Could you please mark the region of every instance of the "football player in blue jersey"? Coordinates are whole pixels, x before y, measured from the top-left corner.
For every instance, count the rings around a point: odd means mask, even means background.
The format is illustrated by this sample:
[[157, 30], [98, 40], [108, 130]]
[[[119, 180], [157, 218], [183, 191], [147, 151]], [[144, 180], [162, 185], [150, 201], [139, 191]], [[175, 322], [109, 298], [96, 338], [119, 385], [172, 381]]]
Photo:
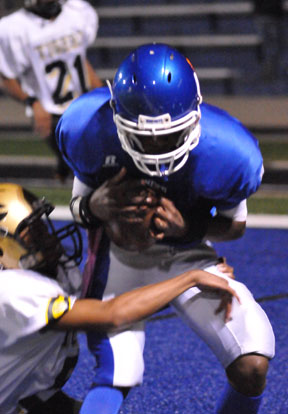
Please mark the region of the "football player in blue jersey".
[[[75, 219], [88, 229], [89, 241], [89, 253], [85, 272], [91, 279], [86, 295], [105, 300], [128, 290], [151, 282], [170, 278], [188, 269], [200, 268], [221, 275], [217, 267], [218, 257], [210, 242], [236, 239], [244, 235], [247, 212], [246, 199], [259, 188], [263, 172], [263, 162], [257, 141], [240, 122], [225, 112], [202, 101], [198, 79], [191, 62], [177, 51], [164, 44], [148, 44], [137, 48], [120, 65], [112, 85], [92, 91], [76, 100], [63, 115], [57, 127], [58, 145], [67, 163], [75, 171], [71, 208]], [[241, 304], [233, 300], [231, 317], [228, 321], [223, 312], [215, 312], [219, 304], [219, 296], [195, 288], [189, 289], [172, 302], [177, 312], [208, 345], [221, 363], [227, 374], [227, 384], [215, 409], [216, 414], [252, 414], [258, 412], [264, 391], [269, 361], [274, 355], [275, 340], [272, 328], [264, 311], [256, 302], [246, 286], [237, 280], [228, 281], [240, 296]], [[88, 334], [88, 343], [97, 360], [94, 384], [83, 404], [81, 413], [118, 413], [124, 398], [131, 387], [141, 383], [143, 376], [144, 323], [140, 322], [117, 333], [102, 335]], [[146, 213], [151, 210], [153, 214], [148, 230], [141, 237], [136, 230], [139, 223], [145, 221]]]

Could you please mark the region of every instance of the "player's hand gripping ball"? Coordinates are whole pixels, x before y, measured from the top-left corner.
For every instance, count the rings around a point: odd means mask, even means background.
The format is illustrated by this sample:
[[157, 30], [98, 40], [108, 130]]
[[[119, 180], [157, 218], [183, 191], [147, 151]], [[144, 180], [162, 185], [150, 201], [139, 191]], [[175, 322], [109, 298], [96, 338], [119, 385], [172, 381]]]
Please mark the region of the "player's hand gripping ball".
[[156, 214], [157, 207], [159, 206], [159, 197], [154, 190], [146, 188], [146, 197], [149, 195], [153, 201], [148, 205], [144, 203], [136, 205], [128, 205], [123, 209], [121, 214], [118, 215], [113, 219], [106, 223], [105, 230], [109, 238], [118, 246], [126, 250], [133, 251], [142, 251], [152, 246], [156, 242], [157, 238], [161, 238], [161, 233], [156, 227], [154, 221]]

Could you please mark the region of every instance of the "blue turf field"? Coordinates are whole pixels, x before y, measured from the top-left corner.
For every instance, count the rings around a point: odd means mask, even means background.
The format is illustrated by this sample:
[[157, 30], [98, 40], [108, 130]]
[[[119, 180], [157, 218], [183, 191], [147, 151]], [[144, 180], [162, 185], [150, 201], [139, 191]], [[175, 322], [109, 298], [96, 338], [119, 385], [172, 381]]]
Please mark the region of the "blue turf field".
[[[143, 385], [131, 391], [120, 413], [124, 414], [212, 414], [215, 403], [225, 381], [224, 372], [214, 356], [203, 342], [180, 321], [169, 308], [151, 318], [147, 325], [147, 337], [145, 350], [146, 372]], [[288, 414], [288, 391], [287, 387], [288, 369], [288, 325], [288, 286], [287, 263], [288, 230], [254, 229], [247, 229], [245, 236], [240, 240], [215, 245], [219, 255], [225, 255], [229, 263], [234, 266], [236, 277], [247, 285], [264, 308], [268, 315], [274, 328], [276, 339], [276, 356], [271, 363], [266, 393], [260, 414]], [[75, 372], [64, 388], [70, 395], [81, 399], [89, 387], [93, 369], [94, 361], [87, 350], [84, 335], [80, 333], [79, 337], [81, 353]]]

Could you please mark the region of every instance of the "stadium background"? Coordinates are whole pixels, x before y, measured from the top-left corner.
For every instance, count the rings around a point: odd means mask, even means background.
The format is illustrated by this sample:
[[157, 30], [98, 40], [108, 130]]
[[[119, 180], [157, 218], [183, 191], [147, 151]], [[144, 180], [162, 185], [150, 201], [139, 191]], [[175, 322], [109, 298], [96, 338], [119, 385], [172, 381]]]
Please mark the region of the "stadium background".
[[[118, 64], [133, 47], [149, 41], [164, 41], [177, 47], [190, 58], [199, 76], [203, 97], [207, 102], [218, 105], [240, 119], [257, 137], [264, 157], [265, 174], [261, 188], [249, 201], [248, 230], [241, 240], [225, 243], [219, 243], [216, 247], [220, 254], [226, 255], [236, 270], [236, 276], [247, 284], [268, 314], [275, 330], [277, 345], [277, 354], [271, 365], [268, 379], [269, 383], [261, 413], [265, 414], [284, 413], [288, 412], [287, 371], [288, 366], [287, 345], [288, 290], [286, 248], [288, 240], [287, 224], [288, 198], [288, 116], [287, 70], [288, 54], [287, 44], [282, 50], [277, 76], [267, 80], [262, 77], [263, 59], [263, 40], [256, 30], [252, 2], [237, 0], [165, 0], [94, 0], [89, 1], [97, 8], [100, 19], [100, 28], [96, 42], [89, 51], [89, 56], [101, 79], [112, 78]], [[132, 391], [123, 409], [123, 414], [144, 413], [170, 414], [185, 413], [205, 414], [211, 411], [219, 392], [225, 380], [222, 369], [203, 343], [182, 324], [169, 307], [150, 319], [147, 327], [146, 372], [143, 386]], [[0, 84], [0, 180], [21, 183], [40, 195], [44, 195], [55, 204], [65, 204], [67, 208], [56, 208], [55, 220], [70, 218], [67, 207], [70, 196], [72, 181], [60, 184], [51, 177], [55, 161], [51, 152], [39, 138], [31, 133], [29, 121], [25, 118], [23, 106], [16, 103], [2, 93]], [[81, 353], [79, 363], [75, 372], [65, 388], [67, 392], [81, 399], [90, 385], [92, 360], [86, 348], [84, 335], [80, 334]], [[0, 0], [0, 17], [21, 6], [22, 0]], [[284, 20], [288, 22], [288, 4], [286, 0]]]

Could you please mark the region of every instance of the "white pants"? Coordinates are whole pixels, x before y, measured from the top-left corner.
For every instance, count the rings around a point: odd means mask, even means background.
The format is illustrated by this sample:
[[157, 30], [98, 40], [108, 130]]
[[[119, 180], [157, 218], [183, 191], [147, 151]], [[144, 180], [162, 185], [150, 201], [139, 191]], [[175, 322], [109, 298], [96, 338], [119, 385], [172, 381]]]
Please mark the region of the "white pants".
[[[171, 247], [156, 245], [142, 253], [126, 252], [113, 245], [110, 251], [110, 259], [107, 282], [102, 299], [106, 300], [134, 288], [170, 278], [190, 269], [200, 268], [226, 278], [231, 286], [238, 294], [241, 300], [241, 304], [233, 298], [232, 320], [225, 324], [223, 312], [215, 314], [220, 300], [218, 294], [203, 292], [195, 287], [188, 290], [174, 300], [172, 304], [179, 315], [205, 342], [209, 346], [225, 369], [240, 355], [251, 353], [258, 353], [272, 359], [274, 355], [275, 341], [273, 331], [267, 316], [245, 285], [220, 273], [216, 267], [217, 259], [215, 251], [207, 245], [202, 245], [191, 250], [181, 251]], [[144, 321], [136, 324], [130, 329], [103, 337], [90, 340], [93, 349], [97, 345], [97, 353], [100, 375], [95, 377], [95, 383], [104, 383], [116, 386], [134, 386], [142, 382], [144, 370], [143, 353], [145, 340]]]

